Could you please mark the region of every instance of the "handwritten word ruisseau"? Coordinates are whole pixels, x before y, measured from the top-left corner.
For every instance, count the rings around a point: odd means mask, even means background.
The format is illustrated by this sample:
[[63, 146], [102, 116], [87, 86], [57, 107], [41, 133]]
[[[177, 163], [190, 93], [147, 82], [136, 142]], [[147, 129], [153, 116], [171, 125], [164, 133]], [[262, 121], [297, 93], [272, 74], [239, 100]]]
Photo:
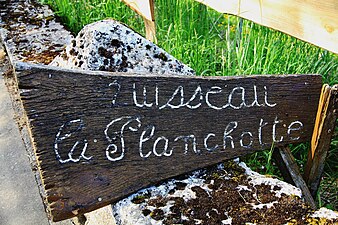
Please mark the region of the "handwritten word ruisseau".
[[[191, 109], [197, 109], [205, 103], [209, 108], [217, 110], [221, 110], [229, 108], [236, 109], [236, 110], [241, 109], [253, 107], [259, 107], [263, 106], [272, 107], [276, 106], [276, 103], [269, 103], [267, 87], [265, 85], [263, 91], [264, 95], [263, 99], [258, 99], [258, 92], [256, 84], [252, 86], [253, 98], [252, 102], [248, 102], [247, 97], [247, 92], [245, 88], [240, 86], [235, 87], [229, 90], [225, 87], [223, 88], [219, 86], [213, 86], [204, 91], [201, 86], [197, 86], [193, 93], [186, 93], [183, 86], [178, 86], [167, 100], [165, 103], [159, 103], [159, 97], [160, 89], [156, 84], [155, 88], [155, 92], [154, 96], [149, 96], [147, 89], [152, 89], [145, 86], [141, 87], [142, 92], [141, 96], [138, 96], [137, 86], [134, 82], [133, 87], [133, 102], [136, 106], [141, 108], [145, 107], [150, 108], [155, 107], [159, 109], [163, 109], [167, 108], [174, 109], [178, 109], [184, 107]], [[221, 105], [216, 105], [212, 99], [221, 97], [219, 96], [224, 93], [227, 93], [227, 96], [223, 99], [225, 104]], [[236, 101], [239, 97], [240, 101]], [[148, 100], [152, 99], [152, 101]]]

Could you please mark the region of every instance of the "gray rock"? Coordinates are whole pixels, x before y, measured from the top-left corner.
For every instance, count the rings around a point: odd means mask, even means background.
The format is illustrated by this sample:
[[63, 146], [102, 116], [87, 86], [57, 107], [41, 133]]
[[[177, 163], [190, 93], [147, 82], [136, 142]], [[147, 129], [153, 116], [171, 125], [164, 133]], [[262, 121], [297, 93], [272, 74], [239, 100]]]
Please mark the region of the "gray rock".
[[53, 12], [46, 5], [42, 5], [34, 0], [20, 0], [15, 1], [7, 1], [4, 6], [0, 5], [0, 35], [6, 46], [6, 49], [10, 55], [13, 61], [22, 61], [26, 62], [48, 64], [58, 55], [64, 50], [65, 46], [69, 44], [73, 37], [70, 32], [65, 29], [57, 20]]
[[54, 59], [50, 65], [72, 69], [79, 68], [86, 70], [97, 70], [115, 72], [134, 72], [149, 73], [166, 74], [164, 73], [193, 75], [194, 71], [160, 48], [131, 29], [116, 21], [112, 20], [104, 20], [85, 26], [83, 29], [61, 55]]

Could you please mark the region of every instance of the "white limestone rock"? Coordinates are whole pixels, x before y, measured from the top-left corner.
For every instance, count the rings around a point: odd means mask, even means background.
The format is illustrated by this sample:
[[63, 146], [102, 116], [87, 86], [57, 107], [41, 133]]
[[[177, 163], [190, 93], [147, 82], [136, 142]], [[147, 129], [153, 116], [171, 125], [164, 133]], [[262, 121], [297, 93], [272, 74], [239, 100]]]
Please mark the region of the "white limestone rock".
[[138, 72], [142, 73], [171, 74], [178, 74], [193, 75], [194, 71], [157, 46], [129, 28], [118, 22], [113, 20], [104, 20], [85, 26], [83, 29], [61, 55], [56, 58], [50, 65], [64, 67], [71, 69], [78, 68], [86, 70], [95, 70], [115, 72]]
[[335, 219], [338, 220], [338, 212], [322, 207], [323, 208], [321, 208], [314, 212], [311, 216], [313, 218], [323, 218], [331, 220]]
[[203, 169], [196, 171], [188, 176], [169, 180], [159, 185], [150, 187], [142, 190], [118, 202], [112, 206], [117, 225], [132, 225], [136, 224], [149, 225], [180, 224], [290, 224], [311, 224], [316, 221], [325, 221], [325, 223], [314, 223], [312, 224], [338, 224], [337, 212], [325, 209], [314, 212], [301, 200], [301, 193], [300, 189], [280, 180], [259, 174], [253, 171], [242, 162], [236, 159], [233, 163], [229, 161], [223, 164], [219, 164], [216, 168]]

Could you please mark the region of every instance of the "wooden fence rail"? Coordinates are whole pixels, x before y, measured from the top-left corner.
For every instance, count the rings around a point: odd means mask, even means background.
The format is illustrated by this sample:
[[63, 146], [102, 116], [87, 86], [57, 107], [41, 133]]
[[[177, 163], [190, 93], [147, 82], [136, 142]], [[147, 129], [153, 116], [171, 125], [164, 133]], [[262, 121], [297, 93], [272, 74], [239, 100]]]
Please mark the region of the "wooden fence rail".
[[[258, 24], [278, 30], [290, 35], [328, 50], [337, 54], [338, 50], [338, 0], [332, 0], [321, 1], [311, 0], [306, 1], [298, 0], [213, 0], [195, 0], [220, 12], [235, 15], [252, 21]], [[147, 37], [153, 40], [155, 28], [154, 21], [154, 4], [153, 0], [124, 0], [129, 6], [141, 15], [148, 21], [152, 21], [146, 23]]]

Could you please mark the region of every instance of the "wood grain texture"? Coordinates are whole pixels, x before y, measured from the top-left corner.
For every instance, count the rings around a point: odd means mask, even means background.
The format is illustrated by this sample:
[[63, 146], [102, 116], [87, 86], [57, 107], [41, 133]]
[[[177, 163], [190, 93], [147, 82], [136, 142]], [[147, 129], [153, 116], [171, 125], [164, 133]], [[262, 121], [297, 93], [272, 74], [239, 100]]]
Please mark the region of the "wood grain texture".
[[296, 186], [297, 187], [302, 191], [302, 196], [305, 201], [306, 202], [314, 209], [316, 209], [316, 204], [311, 194], [309, 189], [300, 172], [297, 164], [293, 156], [289, 147], [287, 146], [283, 147], [275, 148], [273, 152], [273, 156], [279, 169], [280, 170], [285, 181]]
[[150, 41], [156, 43], [157, 43], [156, 32], [156, 25], [154, 21], [151, 21], [145, 18], [144, 17], [144, 21], [146, 32], [146, 38]]
[[146, 38], [151, 41], [155, 43], [157, 42], [156, 35], [156, 29], [154, 11], [154, 1], [152, 0], [123, 0], [123, 2], [138, 14], [143, 17], [144, 22], [146, 31]]
[[311, 0], [304, 1], [300, 0], [241, 0], [195, 0], [207, 5], [220, 12], [231, 14], [250, 20], [261, 25], [266, 26], [281, 31], [285, 33], [338, 54], [338, 0], [332, 0], [321, 1]]
[[156, 76], [152, 75], [73, 71], [61, 70], [44, 66], [37, 66], [20, 63], [15, 68], [22, 100], [30, 124], [33, 143], [49, 205], [49, 209], [54, 221], [66, 219], [98, 208], [118, 200], [140, 189], [168, 178], [259, 150], [270, 148], [273, 142], [275, 146], [307, 141], [311, 139], [322, 83], [319, 75], [260, 76], [232, 77]]
[[304, 172], [304, 178], [308, 186], [313, 197], [315, 198], [319, 187], [322, 175], [324, 169], [325, 161], [329, 151], [331, 142], [331, 138], [334, 132], [337, 118], [338, 102], [338, 85], [331, 87], [327, 85], [324, 85], [322, 91], [317, 114], [313, 135], [311, 142], [311, 151], [309, 151], [307, 163]]
[[145, 18], [150, 21], [155, 21], [154, 12], [154, 1], [152, 0], [121, 0], [133, 10], [144, 18]]

